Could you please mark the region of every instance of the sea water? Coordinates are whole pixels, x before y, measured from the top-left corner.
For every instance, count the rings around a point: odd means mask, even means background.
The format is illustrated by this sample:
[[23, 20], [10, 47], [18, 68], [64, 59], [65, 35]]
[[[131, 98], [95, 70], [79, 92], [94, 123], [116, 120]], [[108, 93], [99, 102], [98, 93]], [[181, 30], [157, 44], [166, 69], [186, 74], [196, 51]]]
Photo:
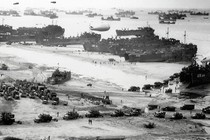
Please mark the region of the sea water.
[[[210, 19], [204, 19], [203, 16], [189, 16], [184, 20], [177, 20], [176, 24], [171, 25], [165, 24], [159, 24], [157, 15], [148, 15], [147, 11], [141, 12], [140, 10], [136, 10], [137, 16], [140, 18], [138, 19], [121, 18], [121, 21], [101, 21], [101, 17], [89, 18], [83, 15], [67, 15], [63, 13], [59, 13], [59, 18], [52, 20], [48, 18], [43, 17], [29, 16], [15, 17], [5, 16], [1, 16], [0, 18], [4, 18], [4, 24], [10, 25], [14, 28], [23, 27], [42, 27], [46, 26], [50, 24], [56, 24], [62, 26], [65, 30], [65, 37], [74, 36], [79, 35], [84, 32], [91, 32], [88, 27], [91, 25], [109, 24], [111, 28], [106, 32], [96, 32], [101, 34], [103, 38], [116, 37], [115, 29], [135, 29], [141, 27], [149, 26], [155, 29], [155, 33], [161, 37], [166, 37], [167, 28], [169, 28], [169, 37], [177, 39], [184, 43], [184, 33], [186, 30], [186, 43], [192, 43], [198, 45], [198, 55], [201, 59], [210, 55], [210, 49], [209, 45], [210, 41]], [[90, 62], [77, 60], [71, 57], [65, 55], [48, 53], [34, 52], [29, 50], [25, 50], [18, 48], [4, 47], [0, 47], [0, 52], [9, 54], [23, 58], [30, 62], [39, 64], [40, 65], [57, 66], [58, 62], [61, 67], [65, 67], [70, 70], [74, 73], [79, 74], [85, 77], [89, 77], [117, 84], [124, 88], [128, 88], [133, 85], [137, 86], [141, 86], [144, 84], [151, 83], [162, 80], [167, 77], [176, 72], [180, 71], [182, 67], [186, 66], [187, 64], [156, 63], [139, 63], [134, 67], [133, 65], [127, 64], [123, 67], [129, 67], [124, 69], [123, 69], [106, 66], [96, 65]], [[159, 77], [152, 74], [156, 71], [160, 71], [161, 75], [165, 76]], [[138, 73], [141, 69], [148, 70], [144, 72]], [[145, 77], [145, 75], [151, 75], [147, 80]], [[143, 68], [147, 67], [147, 69]]]

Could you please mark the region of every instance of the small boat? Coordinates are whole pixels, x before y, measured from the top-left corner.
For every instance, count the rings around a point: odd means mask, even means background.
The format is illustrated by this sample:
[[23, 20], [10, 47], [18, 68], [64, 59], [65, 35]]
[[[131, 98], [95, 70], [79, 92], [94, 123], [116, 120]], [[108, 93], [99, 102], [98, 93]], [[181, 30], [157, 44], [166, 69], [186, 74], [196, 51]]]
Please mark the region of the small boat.
[[54, 19], [59, 17], [55, 14], [53, 14], [49, 16], [50, 19]]
[[21, 15], [17, 14], [12, 14], [13, 17], [21, 17]]
[[71, 15], [83, 15], [83, 12], [81, 11], [76, 12], [78, 11], [73, 11], [71, 12], [65, 12], [66, 14]]
[[88, 14], [85, 16], [92, 18], [96, 15], [93, 14]]
[[138, 17], [132, 16], [131, 15], [130, 19], [140, 19]]
[[175, 24], [177, 22], [174, 20], [159, 20], [159, 23], [162, 24]]

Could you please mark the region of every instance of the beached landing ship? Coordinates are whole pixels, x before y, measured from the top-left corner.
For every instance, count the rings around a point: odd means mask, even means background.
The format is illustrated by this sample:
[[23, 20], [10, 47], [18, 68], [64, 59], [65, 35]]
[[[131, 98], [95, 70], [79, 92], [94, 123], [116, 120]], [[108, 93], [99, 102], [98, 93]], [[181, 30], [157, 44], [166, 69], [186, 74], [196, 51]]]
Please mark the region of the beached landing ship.
[[[8, 44], [6, 45], [11, 45], [12, 43], [19, 42], [19, 43], [24, 42], [23, 44], [28, 45], [30, 44], [26, 42], [33, 42], [39, 45], [52, 46], [64, 46], [72, 44], [82, 44], [85, 42], [97, 42], [101, 39], [101, 35], [93, 33], [88, 33], [86, 32], [76, 37], [72, 37], [64, 38], [63, 35], [65, 31], [65, 29], [60, 26], [56, 25], [49, 25], [45, 27], [41, 28], [31, 27], [21, 27], [15, 30], [11, 26], [5, 25], [0, 25], [0, 42], [5, 42]], [[90, 29], [100, 31], [106, 31], [110, 29], [109, 25], [105, 25], [107, 26], [100, 26], [92, 28]]]
[[195, 60], [190, 66], [186, 67], [183, 68], [179, 75], [181, 76], [179, 76], [180, 78], [180, 82], [181, 82], [188, 88], [197, 86], [206, 84], [210, 83], [210, 59], [206, 58], [205, 58], [201, 61], [202, 63], [202, 65], [198, 65]]
[[181, 41], [174, 39], [164, 39], [166, 38], [159, 39], [159, 36], [154, 35], [154, 29], [153, 29], [149, 27], [145, 27], [143, 28], [139, 28], [135, 30], [116, 30], [117, 35], [120, 36], [136, 36], [135, 38], [125, 39], [116, 39], [112, 38], [106, 39], [102, 39], [101, 41], [94, 43], [88, 42], [84, 43], [84, 49], [87, 51], [97, 52], [110, 53], [116, 55], [118, 55], [124, 57], [126, 61], [133, 62], [161, 62], [165, 61], [170, 62], [178, 62], [182, 61], [186, 62], [190, 62], [195, 55], [197, 51], [197, 46], [192, 44], [183, 44], [179, 42]]
[[8, 40], [10, 36], [14, 31], [12, 27], [13, 26], [4, 25], [0, 25], [0, 42], [4, 42], [8, 41]]
[[128, 29], [116, 30], [117, 36], [135, 36], [139, 37], [144, 36], [149, 36], [149, 35], [153, 36], [154, 34], [154, 29], [153, 29], [149, 27], [142, 28], [140, 27], [136, 29], [126, 30]]

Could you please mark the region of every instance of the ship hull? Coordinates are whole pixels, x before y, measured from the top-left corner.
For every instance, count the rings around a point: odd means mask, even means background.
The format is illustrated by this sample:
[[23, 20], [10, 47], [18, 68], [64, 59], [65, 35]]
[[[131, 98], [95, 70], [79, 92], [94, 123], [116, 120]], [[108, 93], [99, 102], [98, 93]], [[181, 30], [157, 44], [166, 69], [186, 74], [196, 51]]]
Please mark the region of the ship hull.
[[[87, 51], [93, 52], [110, 53], [114, 55], [124, 56], [125, 60], [131, 62], [184, 62], [188, 62], [192, 60], [192, 57], [194, 57], [197, 51], [197, 46], [192, 44], [181, 44], [179, 40], [173, 39], [159, 39], [159, 36], [154, 35], [154, 29], [147, 27], [143, 28], [139, 28], [136, 30], [116, 30], [118, 36], [124, 36], [133, 35], [137, 36], [136, 38], [126, 39], [115, 39], [111, 38], [106, 40], [104, 39], [100, 41], [94, 43], [90, 41], [84, 44], [84, 49]], [[179, 46], [178, 48], [176, 47]]]
[[132, 55], [128, 55], [128, 57], [125, 57], [126, 60], [130, 62], [164, 62], [165, 60], [162, 56], [162, 54], [145, 54], [143, 55], [138, 55], [140, 56]]
[[116, 30], [117, 36], [132, 36], [130, 35], [135, 36], [142, 36], [146, 34], [151, 34], [151, 36], [154, 32], [154, 30], [149, 28], [144, 30], [140, 28], [141, 29], [135, 30]]

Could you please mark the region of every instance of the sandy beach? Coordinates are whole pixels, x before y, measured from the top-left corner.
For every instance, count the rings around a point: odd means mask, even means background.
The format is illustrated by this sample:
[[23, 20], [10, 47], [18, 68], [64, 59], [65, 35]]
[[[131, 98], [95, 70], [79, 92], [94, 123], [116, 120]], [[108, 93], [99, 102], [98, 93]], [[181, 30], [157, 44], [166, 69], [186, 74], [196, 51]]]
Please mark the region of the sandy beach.
[[[108, 54], [88, 53], [83, 51], [82, 47], [64, 48], [33, 46], [23, 46], [15, 44], [11, 46], [3, 45], [0, 48], [1, 63], [6, 63], [9, 67], [8, 71], [1, 71], [1, 81], [9, 82], [18, 79], [26, 79], [30, 81], [34, 78], [38, 82], [44, 82], [49, 75], [58, 67], [63, 70], [72, 70], [72, 79], [64, 84], [52, 86], [48, 85], [50, 89], [54, 90], [58, 93], [60, 100], [68, 102], [68, 106], [59, 105], [55, 106], [50, 104], [46, 105], [42, 104], [40, 99], [21, 98], [20, 100], [6, 101], [0, 97], [0, 105], [1, 111], [7, 110], [15, 114], [15, 119], [24, 122], [21, 125], [15, 124], [11, 126], [4, 126], [0, 127], [0, 138], [11, 136], [22, 138], [25, 140], [35, 140], [50, 136], [54, 140], [75, 139], [73, 138], [86, 139], [94, 139], [98, 136], [122, 136], [131, 140], [145, 139], [149, 140], [154, 139], [168, 139], [166, 138], [176, 139], [185, 138], [183, 139], [209, 138], [209, 120], [197, 121], [189, 119], [191, 115], [189, 111], [181, 111], [188, 119], [177, 121], [172, 121], [169, 119], [159, 119], [153, 116], [154, 111], [149, 111], [149, 114], [144, 114], [138, 117], [123, 117], [115, 118], [107, 116], [100, 118], [93, 119], [93, 124], [89, 126], [87, 118], [70, 121], [66, 121], [62, 119], [63, 115], [74, 108], [82, 115], [85, 115], [90, 109], [97, 108], [104, 114], [112, 112], [115, 109], [119, 109], [125, 106], [139, 108], [143, 110], [150, 103], [158, 104], [162, 107], [169, 105], [173, 105], [178, 108], [191, 100], [187, 99], [177, 99], [178, 94], [176, 93], [169, 95], [158, 90], [154, 90], [147, 94], [143, 92], [128, 92], [126, 88], [137, 83], [141, 88], [143, 84], [151, 83], [165, 79], [172, 74], [179, 71], [182, 67], [188, 64], [166, 64], [171, 66], [166, 68], [163, 63], [148, 63], [132, 64], [125, 62], [122, 58]], [[114, 105], [109, 105], [103, 106], [99, 105], [95, 105], [90, 102], [80, 98], [80, 93], [83, 92], [93, 96], [101, 97], [105, 95], [104, 91], [109, 95]], [[56, 122], [40, 124], [33, 123], [33, 119], [37, 117], [39, 113], [48, 113], [59, 120]], [[209, 95], [203, 99], [196, 99], [196, 109], [192, 113], [198, 112], [202, 108], [208, 106], [209, 102]], [[144, 124], [148, 122], [154, 122], [157, 126], [152, 130], [144, 128]], [[78, 68], [78, 64], [89, 67], [82, 70]], [[114, 58], [116, 62], [109, 62], [108, 58]], [[167, 112], [167, 118], [171, 116], [174, 112]], [[88, 83], [93, 83], [92, 87], [87, 86]], [[66, 95], [71, 95], [69, 100]], [[104, 77], [99, 76], [102, 72]], [[29, 66], [34, 66], [30, 70]], [[149, 76], [145, 80], [145, 75]], [[59, 111], [59, 116], [56, 115]], [[138, 77], [139, 79], [135, 81]]]

